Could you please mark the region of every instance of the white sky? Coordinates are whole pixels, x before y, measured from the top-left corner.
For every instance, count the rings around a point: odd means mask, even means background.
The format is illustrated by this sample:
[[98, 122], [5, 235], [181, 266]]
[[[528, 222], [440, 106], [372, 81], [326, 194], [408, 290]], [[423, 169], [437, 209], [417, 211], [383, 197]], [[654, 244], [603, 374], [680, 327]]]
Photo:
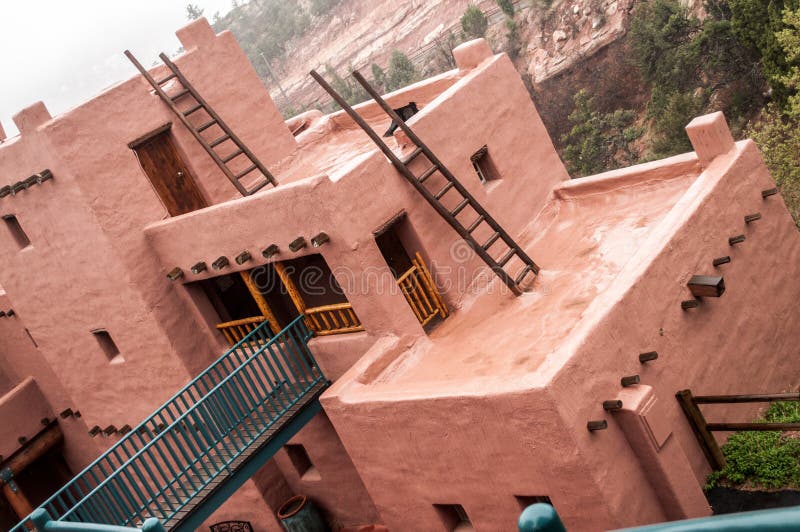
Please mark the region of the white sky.
[[[181, 46], [173, 32], [188, 23], [185, 7], [190, 0], [0, 0], [0, 120], [9, 138], [18, 132], [10, 117], [32, 103], [42, 100], [54, 116], [76, 106], [106, 87], [130, 77], [136, 72], [122, 52], [130, 49], [143, 65], [150, 66], [157, 58], [158, 52], [173, 53]], [[191, 0], [205, 10], [204, 15], [211, 21], [216, 10], [223, 14], [231, 9], [231, 0]]]

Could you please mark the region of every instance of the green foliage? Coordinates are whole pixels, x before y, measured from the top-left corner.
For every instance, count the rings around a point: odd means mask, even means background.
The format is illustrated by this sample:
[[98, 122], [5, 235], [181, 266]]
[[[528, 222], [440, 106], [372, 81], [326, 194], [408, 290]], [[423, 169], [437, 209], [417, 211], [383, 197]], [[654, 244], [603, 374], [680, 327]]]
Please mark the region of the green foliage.
[[386, 76], [385, 89], [388, 91], [393, 91], [413, 83], [419, 81], [420, 77], [414, 65], [406, 55], [397, 50], [393, 50]]
[[[363, 87], [350, 76], [346, 79], [339, 75], [338, 73], [331, 65], [326, 64], [326, 74], [331, 86], [348, 104], [353, 105], [365, 101], [369, 97]], [[348, 71], [353, 71], [352, 66]]]
[[385, 92], [387, 83], [387, 77], [385, 72], [378, 64], [374, 63], [371, 66], [372, 76], [372, 80], [375, 87], [380, 91]]
[[285, 54], [287, 44], [295, 37], [303, 34], [310, 24], [310, 15], [296, 4], [282, 0], [262, 0], [258, 2], [243, 3], [214, 23], [215, 31], [230, 29], [254, 66], [263, 75], [261, 53], [268, 61]]
[[589, 175], [636, 162], [638, 158], [638, 152], [634, 146], [634, 142], [641, 137], [644, 130], [633, 125], [636, 115], [633, 110], [619, 110], [609, 113], [602, 113], [597, 110], [594, 99], [583, 89], [574, 95], [574, 111], [567, 117], [572, 128], [561, 140], [565, 144], [564, 157], [571, 173], [580, 176]]
[[341, 0], [311, 0], [310, 5], [310, 10], [312, 15], [317, 16], [321, 16], [328, 13], [330, 10], [341, 2]]
[[689, 93], [674, 92], [665, 96], [662, 111], [654, 119], [651, 126], [651, 149], [655, 157], [660, 158], [682, 153], [694, 151], [685, 130], [685, 126], [695, 117], [702, 114], [705, 106], [705, 100], [702, 95], [696, 95]]
[[731, 21], [732, 14], [727, 0], [707, 0], [705, 7], [709, 16], [702, 21], [690, 15], [689, 11], [677, 0], [653, 0], [640, 3], [635, 10], [631, 25], [633, 58], [643, 78], [651, 87], [651, 97], [648, 106], [648, 117], [651, 121], [651, 151], [653, 156], [662, 157], [692, 150], [684, 128], [692, 118], [709, 110], [723, 110], [735, 131], [762, 106], [761, 96], [764, 79], [758, 66], [758, 56], [751, 49], [742, 45]]
[[800, 0], [728, 0], [732, 14], [731, 21], [733, 31], [744, 45], [759, 54], [764, 73], [773, 91], [773, 96], [783, 106], [791, 92], [785, 83], [785, 76], [791, 71], [791, 66], [784, 49], [779, 41], [778, 35], [787, 27], [783, 17], [784, 10], [797, 10], [800, 6]]
[[186, 11], [188, 20], [194, 20], [198, 19], [203, 16], [204, 10], [197, 5], [191, 3], [186, 5]]
[[785, 74], [781, 80], [784, 85], [794, 93], [788, 98], [789, 112], [796, 117], [800, 117], [800, 8], [793, 11], [787, 9], [784, 13], [783, 18], [784, 28], [775, 34], [779, 44], [784, 51], [788, 67]]
[[510, 58], [514, 59], [519, 56], [522, 46], [517, 23], [513, 18], [507, 17], [505, 21], [505, 25], [507, 30], [506, 39], [507, 39], [506, 46], [506, 51]]
[[460, 20], [463, 32], [468, 36], [474, 38], [484, 37], [488, 28], [488, 20], [482, 11], [476, 6], [470, 3]]
[[515, 14], [515, 8], [512, 0], [495, 0], [497, 4], [505, 15], [508, 17], [513, 18]]
[[746, 135], [756, 141], [763, 155], [766, 164], [781, 189], [782, 195], [796, 223], [800, 223], [800, 114], [786, 113], [781, 111], [777, 105], [771, 103], [758, 121], [751, 125], [746, 131]]
[[[727, 464], [722, 470], [711, 474], [707, 480], [707, 489], [721, 484], [732, 486], [760, 487], [765, 488], [800, 487], [800, 439], [785, 435], [778, 431], [750, 432], [745, 431], [734, 434], [722, 448]], [[770, 405], [763, 420], [767, 422], [800, 422], [800, 402], [778, 402]]]

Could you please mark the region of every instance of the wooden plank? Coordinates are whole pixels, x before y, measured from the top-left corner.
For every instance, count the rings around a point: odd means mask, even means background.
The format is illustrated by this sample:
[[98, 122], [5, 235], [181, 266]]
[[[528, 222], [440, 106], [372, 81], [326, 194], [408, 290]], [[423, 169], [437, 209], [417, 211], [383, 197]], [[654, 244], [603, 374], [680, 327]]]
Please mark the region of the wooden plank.
[[696, 404], [734, 403], [768, 402], [777, 401], [800, 401], [800, 393], [795, 392], [791, 393], [765, 394], [735, 395], [698, 396], [693, 397]]
[[686, 389], [676, 393], [676, 397], [709, 463], [713, 470], [720, 470], [725, 466], [726, 462], [725, 458], [716, 440], [707, 427], [707, 423], [702, 413], [697, 406], [690, 390]]
[[277, 318], [263, 295], [253, 279], [250, 271], [241, 271], [240, 275], [260, 310], [269, 323], [269, 327], [273, 334], [277, 334], [280, 329]]

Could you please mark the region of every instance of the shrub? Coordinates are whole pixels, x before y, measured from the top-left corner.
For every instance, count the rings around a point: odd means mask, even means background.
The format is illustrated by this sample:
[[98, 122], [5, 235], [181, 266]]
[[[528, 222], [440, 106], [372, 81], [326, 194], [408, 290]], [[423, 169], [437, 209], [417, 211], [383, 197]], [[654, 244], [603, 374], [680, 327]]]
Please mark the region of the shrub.
[[394, 50], [391, 55], [390, 61], [386, 77], [386, 89], [392, 91], [413, 83], [419, 80], [419, 75], [414, 65], [408, 57], [398, 50]]
[[609, 113], [602, 113], [597, 110], [594, 100], [584, 88], [574, 95], [574, 109], [568, 118], [571, 129], [561, 140], [565, 144], [564, 158], [571, 173], [575, 176], [585, 176], [633, 163], [638, 160], [638, 151], [634, 144], [643, 134], [643, 129], [633, 126], [636, 115], [633, 110], [619, 110]]
[[509, 17], [513, 18], [515, 14], [515, 10], [513, 0], [496, 0], [497, 4], [505, 15]]
[[[744, 431], [732, 435], [722, 449], [726, 459], [726, 465], [722, 470], [712, 473], [707, 480], [707, 489], [720, 484], [739, 486], [771, 488], [794, 487], [800, 486], [800, 440], [783, 434], [778, 431]], [[765, 422], [800, 422], [800, 402], [778, 402], [770, 405], [764, 417]]]
[[468, 36], [475, 38], [477, 38], [485, 36], [488, 26], [488, 20], [482, 11], [476, 6], [471, 4], [467, 8], [460, 20], [463, 32]]

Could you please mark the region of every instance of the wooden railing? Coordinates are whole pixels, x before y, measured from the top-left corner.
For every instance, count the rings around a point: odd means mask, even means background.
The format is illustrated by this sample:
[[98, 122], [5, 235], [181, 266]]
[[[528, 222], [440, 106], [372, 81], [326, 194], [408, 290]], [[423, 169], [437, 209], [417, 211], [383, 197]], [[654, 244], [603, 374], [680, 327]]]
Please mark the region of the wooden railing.
[[354, 311], [350, 303], [342, 303], [305, 309], [306, 323], [311, 330], [317, 335], [324, 335], [341, 334], [360, 331], [364, 330], [363, 326]]
[[244, 338], [267, 319], [263, 316], [256, 316], [218, 324], [216, 328], [221, 331], [232, 347]]
[[397, 283], [419, 321], [423, 326], [428, 324], [434, 317], [439, 316], [444, 319], [450, 314], [447, 307], [437, 289], [431, 275], [418, 252], [412, 262], [412, 267], [397, 279]]

